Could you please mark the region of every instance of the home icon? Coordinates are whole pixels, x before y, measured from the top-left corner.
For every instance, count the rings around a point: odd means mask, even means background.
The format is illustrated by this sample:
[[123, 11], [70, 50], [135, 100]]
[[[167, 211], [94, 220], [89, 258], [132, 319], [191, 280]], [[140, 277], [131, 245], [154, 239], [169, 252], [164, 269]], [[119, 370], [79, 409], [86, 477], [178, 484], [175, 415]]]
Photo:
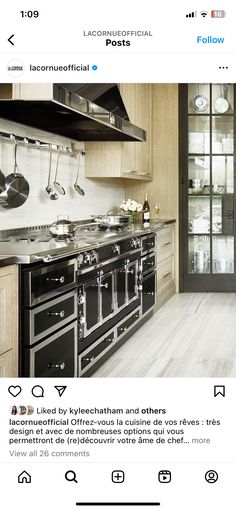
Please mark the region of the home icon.
[[25, 471], [23, 471], [20, 475], [19, 473], [18, 479], [18, 483], [31, 483], [31, 475]]

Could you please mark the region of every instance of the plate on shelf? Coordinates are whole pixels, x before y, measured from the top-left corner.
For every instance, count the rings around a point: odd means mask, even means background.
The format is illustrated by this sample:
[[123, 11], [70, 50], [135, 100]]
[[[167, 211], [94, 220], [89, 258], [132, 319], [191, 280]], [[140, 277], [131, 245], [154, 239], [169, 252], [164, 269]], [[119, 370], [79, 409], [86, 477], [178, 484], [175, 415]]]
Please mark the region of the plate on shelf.
[[221, 195], [223, 194], [225, 190], [225, 186], [223, 185], [213, 185], [212, 188], [212, 194], [215, 195]]
[[202, 186], [201, 188], [188, 188], [188, 191], [189, 195], [201, 195], [203, 190]]

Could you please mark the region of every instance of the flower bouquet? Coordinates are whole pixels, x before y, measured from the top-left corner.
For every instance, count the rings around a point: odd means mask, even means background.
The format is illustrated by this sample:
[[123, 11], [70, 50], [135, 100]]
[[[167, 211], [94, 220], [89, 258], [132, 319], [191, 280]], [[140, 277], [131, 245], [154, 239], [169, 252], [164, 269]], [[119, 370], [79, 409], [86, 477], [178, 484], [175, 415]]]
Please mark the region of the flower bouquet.
[[137, 221], [137, 214], [142, 211], [142, 205], [134, 200], [133, 200], [129, 198], [127, 201], [123, 201], [120, 205], [120, 208], [122, 211], [131, 215], [131, 219], [132, 223], [136, 223]]

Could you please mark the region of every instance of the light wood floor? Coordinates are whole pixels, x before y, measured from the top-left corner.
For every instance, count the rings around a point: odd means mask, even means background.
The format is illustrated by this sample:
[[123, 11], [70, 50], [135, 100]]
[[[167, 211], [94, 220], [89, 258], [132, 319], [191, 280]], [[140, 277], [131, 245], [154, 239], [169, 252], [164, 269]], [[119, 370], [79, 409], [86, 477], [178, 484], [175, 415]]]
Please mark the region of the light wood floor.
[[96, 372], [92, 377], [236, 377], [236, 293], [187, 293], [174, 295], [163, 307], [108, 360]]

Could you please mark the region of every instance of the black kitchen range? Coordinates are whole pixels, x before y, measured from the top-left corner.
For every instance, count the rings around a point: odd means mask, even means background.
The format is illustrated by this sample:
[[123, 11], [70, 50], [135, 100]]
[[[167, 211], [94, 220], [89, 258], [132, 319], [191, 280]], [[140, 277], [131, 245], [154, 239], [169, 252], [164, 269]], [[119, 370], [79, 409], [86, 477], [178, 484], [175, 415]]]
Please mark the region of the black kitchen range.
[[65, 237], [60, 235], [54, 236], [49, 232], [48, 226], [27, 228], [1, 232], [1, 253], [15, 256], [19, 266], [20, 298], [20, 375], [27, 377], [88, 377], [147, 320], [152, 316], [156, 298], [156, 261], [155, 232], [150, 229], [136, 229], [130, 226], [119, 230], [115, 229], [100, 229], [96, 222], [80, 222], [74, 234]]

